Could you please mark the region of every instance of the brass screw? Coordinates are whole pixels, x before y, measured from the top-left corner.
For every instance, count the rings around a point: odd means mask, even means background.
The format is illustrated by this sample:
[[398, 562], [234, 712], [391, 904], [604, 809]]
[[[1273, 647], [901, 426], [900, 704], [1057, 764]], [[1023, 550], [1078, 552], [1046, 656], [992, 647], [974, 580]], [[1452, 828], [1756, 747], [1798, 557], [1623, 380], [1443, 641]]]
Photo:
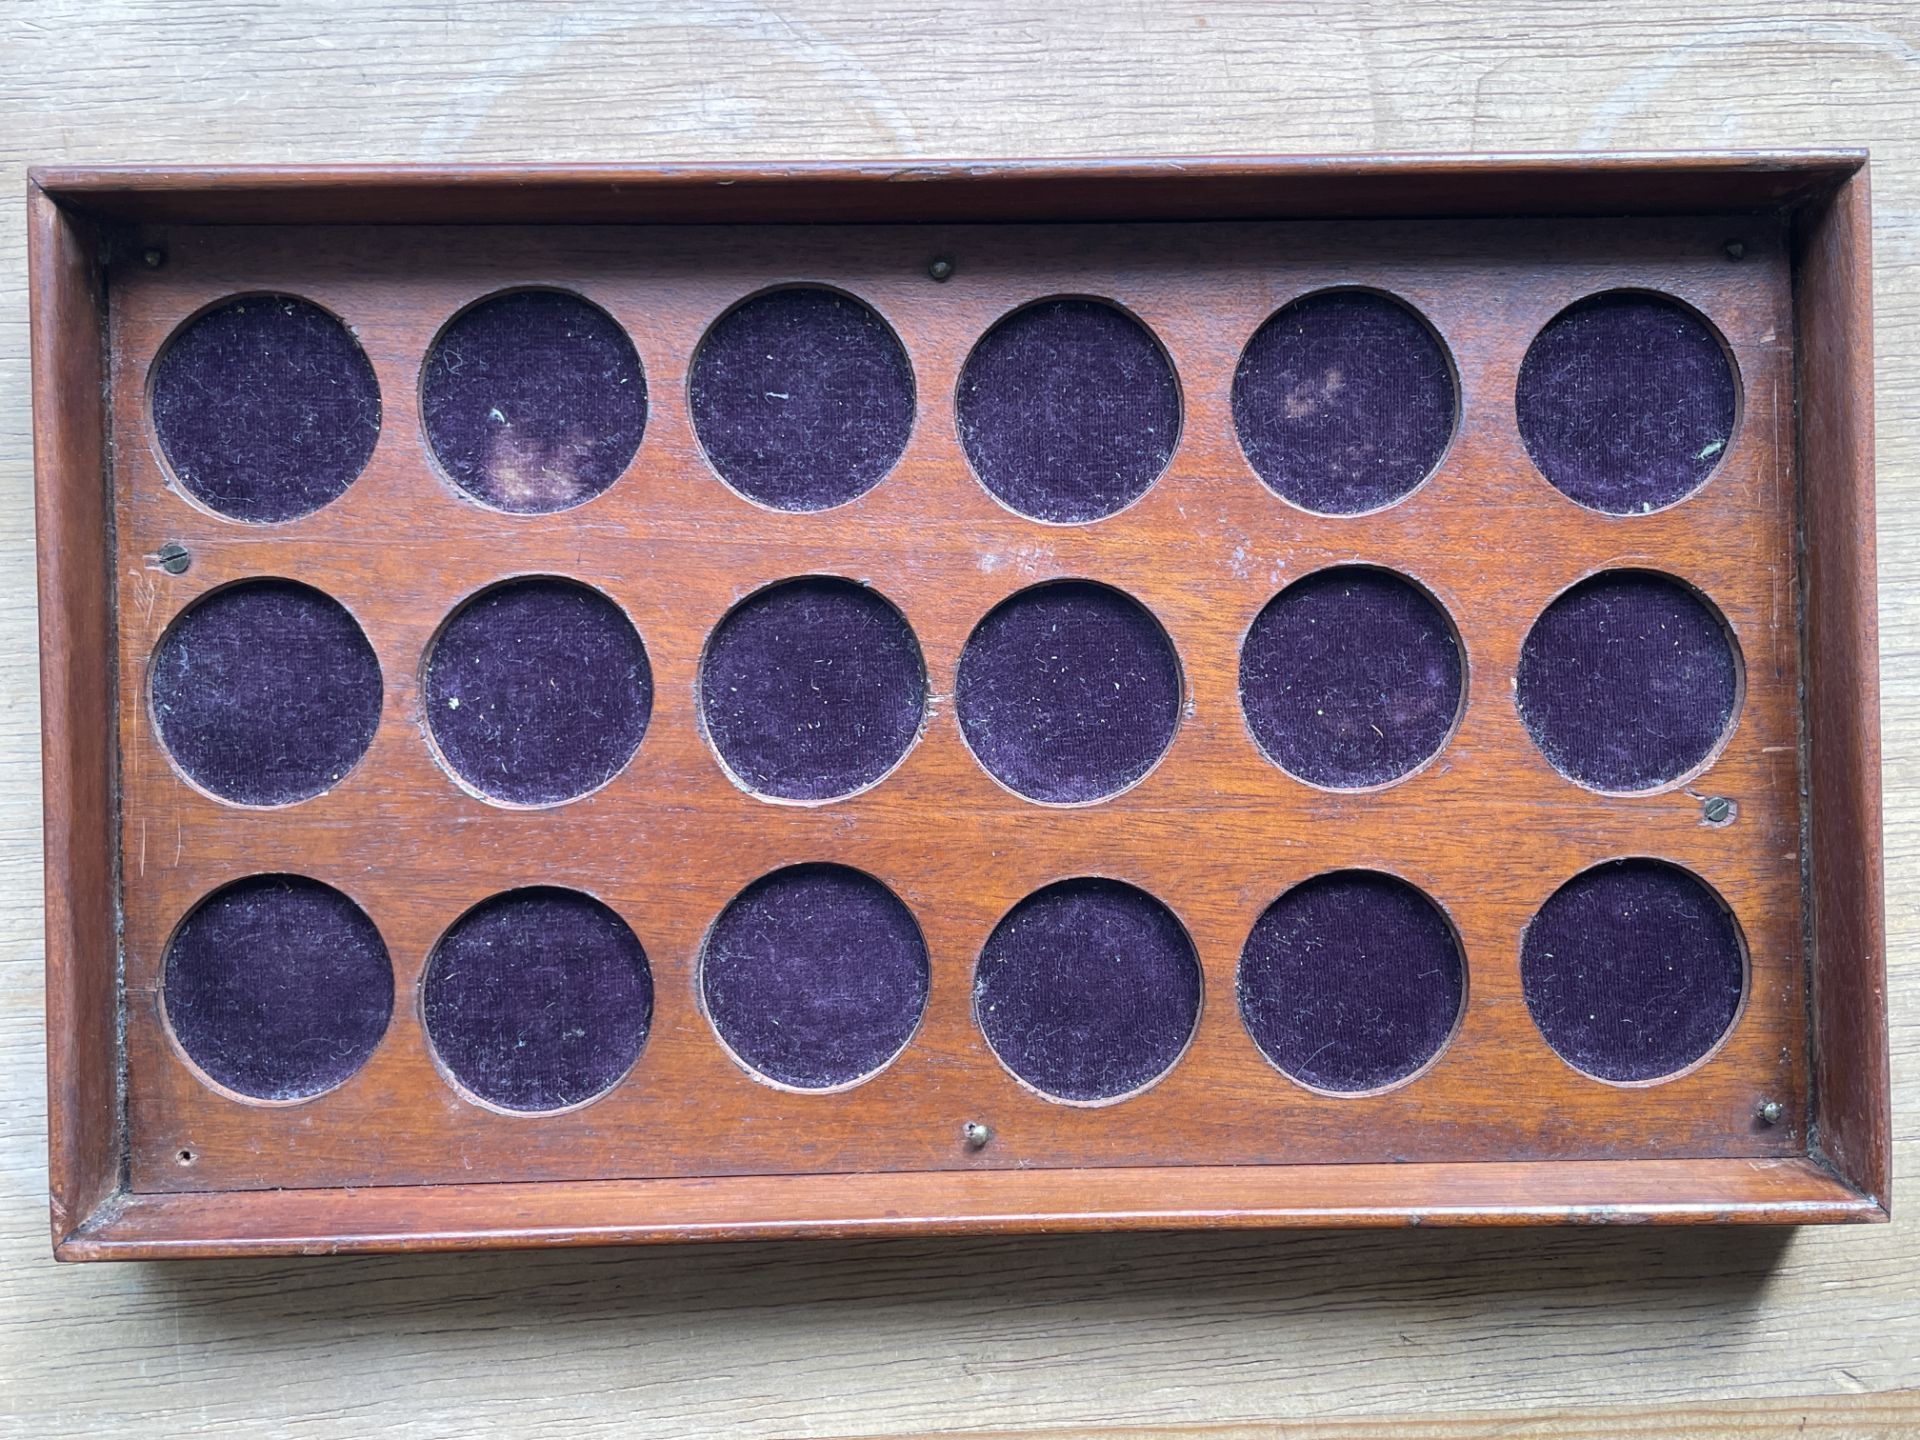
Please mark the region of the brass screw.
[[1786, 1113], [1785, 1107], [1779, 1100], [1766, 1100], [1759, 1108], [1758, 1114], [1761, 1121], [1768, 1126], [1778, 1125], [1785, 1117]]
[[159, 268], [165, 263], [165, 251], [157, 247], [144, 249], [142, 256], [144, 264], [149, 268]]
[[191, 565], [191, 556], [185, 547], [177, 542], [167, 542], [161, 546], [156, 555], [159, 564], [166, 573], [177, 576], [187, 572]]
[[963, 1138], [968, 1149], [978, 1150], [984, 1148], [993, 1137], [993, 1132], [989, 1126], [977, 1121], [970, 1121], [963, 1126]]
[[1703, 816], [1709, 825], [1721, 825], [1729, 822], [1734, 817], [1735, 809], [1732, 801], [1722, 796], [1707, 797], [1703, 803]]
[[946, 282], [954, 272], [954, 263], [949, 257], [941, 256], [933, 259], [928, 265], [928, 274], [935, 282]]

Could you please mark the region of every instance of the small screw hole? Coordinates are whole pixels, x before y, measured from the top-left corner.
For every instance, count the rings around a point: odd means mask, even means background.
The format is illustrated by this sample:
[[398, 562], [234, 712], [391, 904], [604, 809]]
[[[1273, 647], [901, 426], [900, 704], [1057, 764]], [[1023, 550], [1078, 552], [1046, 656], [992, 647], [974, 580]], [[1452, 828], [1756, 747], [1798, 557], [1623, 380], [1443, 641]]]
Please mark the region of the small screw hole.
[[184, 1166], [193, 1164], [196, 1158], [193, 1150], [186, 1148], [181, 1148], [175, 1156], [178, 1163]]

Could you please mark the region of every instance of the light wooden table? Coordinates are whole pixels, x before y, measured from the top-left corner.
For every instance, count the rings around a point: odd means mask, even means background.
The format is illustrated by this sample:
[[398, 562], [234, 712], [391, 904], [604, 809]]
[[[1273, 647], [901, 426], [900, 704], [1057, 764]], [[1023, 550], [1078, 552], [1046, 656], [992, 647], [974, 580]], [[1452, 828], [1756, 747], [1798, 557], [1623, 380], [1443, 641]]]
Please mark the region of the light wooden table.
[[[1716, 1436], [1750, 1423], [1782, 1433], [1920, 1435], [1920, 1373], [1920, 894], [1920, 5], [1898, 0], [1758, 9], [1667, 0], [1502, 5], [1135, 0], [919, 6], [885, 20], [860, 3], [514, 4], [0, 0], [0, 225], [0, 1433], [397, 1434], [843, 1435], [1029, 1427], [1222, 1426], [1286, 1420], [1285, 1435], [1420, 1436], [1479, 1436], [1496, 1410], [1528, 1416], [1500, 1434]], [[21, 171], [28, 161], [550, 160], [781, 159], [1128, 153], [1750, 147], [1864, 143], [1874, 150], [1883, 655], [1899, 1198], [1894, 1225], [1785, 1235], [1702, 1231], [1230, 1235], [766, 1246], [418, 1259], [57, 1269], [48, 1257], [45, 1187], [38, 752]]]

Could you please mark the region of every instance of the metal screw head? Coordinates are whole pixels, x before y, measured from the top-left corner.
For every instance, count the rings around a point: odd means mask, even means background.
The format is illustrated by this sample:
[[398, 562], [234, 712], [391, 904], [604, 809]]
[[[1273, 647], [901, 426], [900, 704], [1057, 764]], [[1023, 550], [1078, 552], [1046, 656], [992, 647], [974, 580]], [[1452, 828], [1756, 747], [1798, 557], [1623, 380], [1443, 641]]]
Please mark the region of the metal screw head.
[[980, 1122], [970, 1121], [963, 1126], [963, 1137], [967, 1148], [976, 1150], [984, 1148], [994, 1136], [990, 1127]]
[[166, 256], [162, 249], [155, 247], [144, 249], [142, 256], [144, 264], [149, 268], [158, 268], [164, 264]]
[[1703, 803], [1703, 817], [1709, 825], [1722, 825], [1731, 821], [1736, 812], [1732, 801], [1722, 796], [1710, 796]]
[[928, 266], [928, 274], [935, 282], [944, 282], [950, 278], [954, 272], [954, 263], [950, 258], [942, 256], [933, 258]]
[[1736, 261], [1741, 260], [1744, 256], [1746, 249], [1743, 241], [1737, 240], [1727, 240], [1723, 247], [1728, 259]]
[[187, 549], [178, 542], [167, 542], [161, 546], [155, 555], [162, 569], [172, 575], [180, 575], [186, 573], [191, 565], [191, 556]]
[[1777, 1125], [1785, 1118], [1786, 1112], [1785, 1106], [1779, 1100], [1767, 1100], [1759, 1106], [1758, 1115], [1760, 1120], [1768, 1126]]

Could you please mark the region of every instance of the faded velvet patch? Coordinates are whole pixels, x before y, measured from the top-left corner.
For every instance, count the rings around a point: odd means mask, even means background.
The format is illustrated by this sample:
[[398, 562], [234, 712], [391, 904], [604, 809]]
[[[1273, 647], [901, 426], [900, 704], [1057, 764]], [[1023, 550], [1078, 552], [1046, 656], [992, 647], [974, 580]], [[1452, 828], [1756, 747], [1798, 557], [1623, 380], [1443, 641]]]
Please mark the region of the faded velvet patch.
[[650, 1029], [654, 988], [646, 954], [630, 928], [611, 909], [581, 892], [537, 886], [496, 895], [471, 909], [450, 927], [433, 952], [424, 982], [422, 1015], [434, 1050], [449, 1072], [472, 1094], [504, 1109], [537, 1113], [579, 1104], [612, 1088], [635, 1064]]
[[1458, 644], [1446, 614], [1423, 591], [1395, 574], [1370, 567], [1342, 566], [1316, 572], [1294, 583], [1269, 602], [1250, 627], [1240, 655], [1240, 696], [1252, 733], [1267, 755], [1295, 777], [1333, 788], [1359, 788], [1387, 783], [1416, 769], [1443, 746], [1460, 710], [1464, 672]]
[[364, 1064], [386, 1032], [394, 1004], [394, 978], [386, 947], [371, 919], [346, 895], [314, 880], [294, 875], [270, 874], [242, 878], [214, 892], [195, 907], [169, 942], [164, 964], [163, 992], [167, 1020], [184, 1050], [207, 1076], [233, 1092], [259, 1100], [284, 1101], [315, 1096], [344, 1082]]
[[1316, 876], [1286, 892], [1256, 921], [1242, 954], [1237, 981], [1238, 1006], [1250, 1036], [1276, 1068], [1307, 1086], [1333, 1092], [1364, 1092], [1393, 1084], [1419, 1071], [1446, 1045], [1460, 1013], [1466, 986], [1465, 962], [1451, 927], [1435, 904], [1411, 884], [1378, 872], [1350, 870]]
[[905, 905], [881, 882], [842, 865], [808, 864], [781, 869], [752, 883], [724, 909], [709, 933], [702, 958], [701, 981], [705, 1008], [718, 1033], [745, 1065], [776, 1082], [801, 1089], [826, 1089], [850, 1084], [883, 1068], [911, 1038], [925, 1008], [929, 987], [929, 958], [919, 927]]
[[193, 496], [218, 513], [251, 522], [285, 521], [310, 513], [345, 493], [373, 454], [381, 423], [381, 397], [373, 368], [355, 338], [335, 316], [304, 299], [278, 294], [240, 297], [220, 304], [189, 321], [167, 344], [153, 367], [151, 402], [156, 438], [176, 478]]
[[958, 429], [969, 462], [988, 490], [1016, 512], [1050, 523], [1080, 523], [1112, 515], [1144, 495], [1170, 462], [1181, 428], [1180, 397], [1173, 369], [1157, 340], [1140, 322], [1108, 302], [1075, 298], [1041, 301], [1005, 317], [984, 335], [964, 364], [956, 397]]
[[987, 941], [975, 973], [974, 1016], [995, 1053], [1012, 1072], [1044, 1094], [1075, 1102], [1105, 1101], [1138, 1090], [1165, 1073], [1182, 1054], [1198, 1023], [1202, 985], [1197, 955], [1184, 927], [1164, 904], [1138, 888], [1111, 880], [1088, 878], [1058, 882], [1025, 898], [1000, 921]]
[[333, 787], [359, 762], [375, 736], [384, 691], [377, 657], [356, 621], [340, 604], [316, 589], [282, 579], [247, 580], [212, 592], [190, 606], [170, 627], [154, 654], [149, 677], [151, 709], [162, 743], [187, 777], [217, 796], [244, 805], [281, 805], [313, 797]]
[[847, 295], [816, 287], [789, 287], [754, 296], [723, 315], [709, 330], [696, 355], [689, 380], [689, 404], [699, 440], [716, 470], [735, 490], [764, 505], [785, 511], [816, 511], [849, 502], [874, 486], [891, 470], [905, 448], [914, 420], [915, 394], [912, 367], [900, 342], [877, 312]]
[[988, 772], [1019, 794], [1047, 803], [1080, 803], [1116, 794], [1146, 775], [1173, 740], [1182, 700], [1181, 675], [1172, 644], [1153, 616], [1133, 599], [1108, 587], [1078, 580], [1032, 586], [1002, 602], [979, 623], [963, 649], [957, 675], [956, 708], [966, 743]]
[[536, 289], [510, 292], [480, 302], [458, 315], [435, 340], [421, 376], [422, 417], [434, 455], [453, 483], [489, 507], [514, 513], [546, 513], [570, 509], [605, 491], [633, 461], [649, 413], [646, 385], [636, 348], [621, 326], [597, 306], [569, 292]]
[[1553, 1049], [1574, 1067], [1608, 1081], [1650, 1081], [1686, 1068], [1713, 1049], [1732, 1026], [1745, 990], [1745, 963], [1735, 923], [1723, 903], [1704, 884], [1677, 867], [1652, 859], [1613, 861], [1577, 875], [1553, 894], [1531, 921], [1523, 936], [1521, 975], [1524, 996], [1533, 1020]]
[[1692, 311], [1662, 296], [1636, 291], [1612, 291], [1593, 296], [1563, 310], [1537, 335], [1522, 362], [1516, 396], [1517, 421], [1528, 452], [1545, 478], [1577, 503], [1612, 514], [1640, 513], [1673, 503], [1699, 487], [1718, 464], [1732, 438], [1738, 397], [1734, 372], [1721, 342]]
[[1732, 723], [1738, 692], [1738, 664], [1720, 617], [1690, 589], [1667, 577], [1645, 571], [1607, 571], [1564, 592], [1537, 620], [1522, 646], [1515, 696], [1524, 723], [1545, 757], [1562, 773], [1596, 789], [1619, 792], [1645, 791], [1686, 775], [1707, 758]]
[[634, 755], [648, 726], [653, 690], [651, 668], [640, 636], [620, 609], [604, 595], [576, 582], [553, 577], [536, 577], [499, 584], [468, 602], [445, 624], [427, 659], [423, 698], [435, 744], [452, 770], [482, 794], [520, 806], [554, 804], [586, 794], [613, 779]]
[[1261, 326], [1244, 350], [1233, 382], [1232, 409], [1241, 445], [1255, 471], [1273, 491], [1300, 507], [1323, 514], [1356, 514], [1391, 504], [1417, 488], [1440, 462], [1453, 432], [1457, 406], [1454, 376], [1445, 349], [1425, 322], [1402, 302], [1372, 291], [1342, 289], [1315, 293], [1289, 303]]
[[807, 577], [769, 587], [740, 602], [713, 632], [700, 665], [700, 704], [707, 733], [731, 772], [756, 793], [794, 800], [819, 801], [849, 794], [877, 781], [902, 759], [918, 734], [928, 690], [921, 651], [908, 623], [886, 599], [871, 589], [840, 578]]

